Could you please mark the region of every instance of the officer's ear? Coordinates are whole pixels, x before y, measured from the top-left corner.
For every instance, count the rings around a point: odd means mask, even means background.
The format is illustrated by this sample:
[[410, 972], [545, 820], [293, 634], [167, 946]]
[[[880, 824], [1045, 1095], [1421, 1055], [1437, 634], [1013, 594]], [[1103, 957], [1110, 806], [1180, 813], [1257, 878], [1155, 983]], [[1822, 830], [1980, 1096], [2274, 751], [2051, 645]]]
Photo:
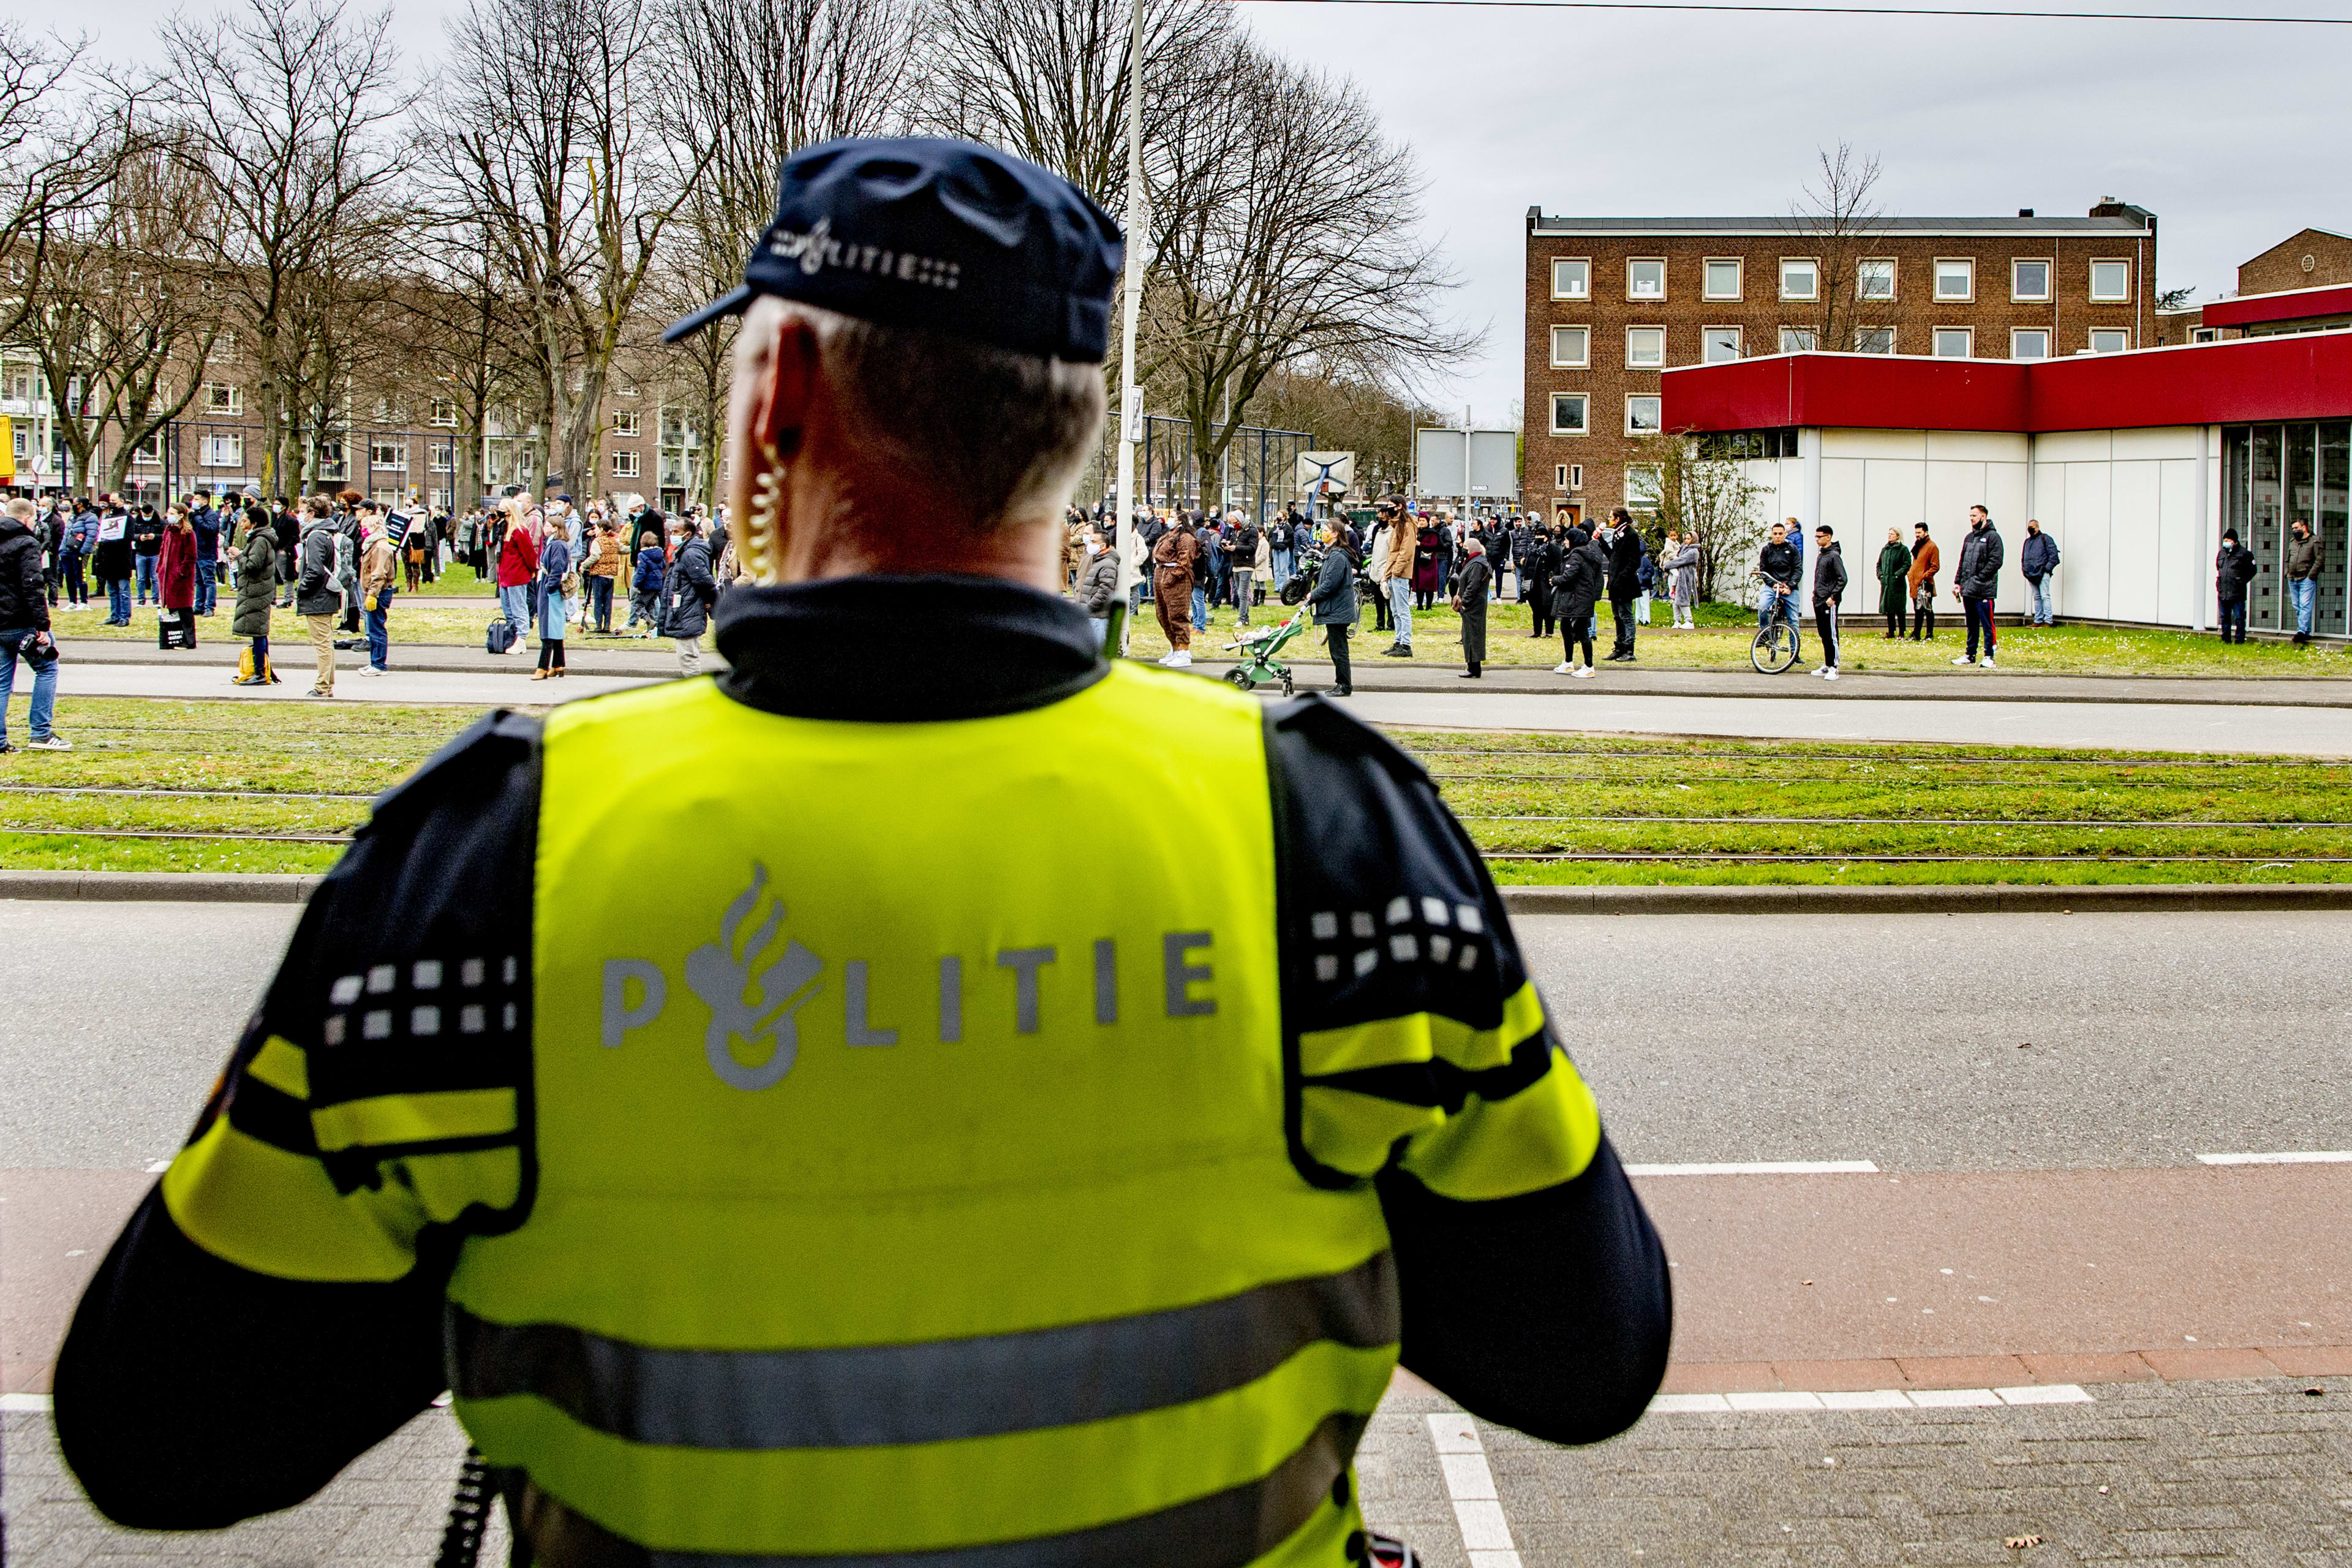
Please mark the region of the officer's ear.
[[822, 347], [814, 324], [795, 311], [777, 311], [772, 334], [759, 354], [752, 393], [751, 428], [763, 444], [786, 461], [794, 457], [824, 384]]

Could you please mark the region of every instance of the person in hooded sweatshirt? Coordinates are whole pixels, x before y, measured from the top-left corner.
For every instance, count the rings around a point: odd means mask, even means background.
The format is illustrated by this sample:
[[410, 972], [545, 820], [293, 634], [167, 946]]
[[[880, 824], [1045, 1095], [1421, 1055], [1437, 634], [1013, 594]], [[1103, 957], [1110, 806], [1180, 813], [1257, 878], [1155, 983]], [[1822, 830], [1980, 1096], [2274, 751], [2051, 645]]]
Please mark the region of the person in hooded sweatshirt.
[[1823, 662], [1815, 673], [1831, 681], [1839, 679], [1838, 605], [1848, 584], [1848, 576], [1831, 527], [1823, 523], [1815, 529], [1816, 554], [1812, 588], [1812, 608], [1817, 632], [1823, 647]]

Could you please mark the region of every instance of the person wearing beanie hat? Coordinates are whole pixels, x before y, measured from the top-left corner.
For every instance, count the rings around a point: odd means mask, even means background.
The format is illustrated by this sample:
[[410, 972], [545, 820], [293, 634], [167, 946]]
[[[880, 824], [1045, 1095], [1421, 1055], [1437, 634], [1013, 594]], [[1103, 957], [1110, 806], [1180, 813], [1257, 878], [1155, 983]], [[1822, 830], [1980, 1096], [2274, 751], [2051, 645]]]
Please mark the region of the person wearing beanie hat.
[[55, 1371], [54, 1419], [63, 1457], [101, 1512], [145, 1529], [212, 1528], [294, 1503], [447, 1392], [529, 1560], [548, 1568], [660, 1563], [1297, 1563], [1400, 1559], [1367, 1538], [1353, 1458], [1412, 1330], [1412, 1364], [1468, 1410], [1550, 1441], [1595, 1442], [1637, 1421], [1664, 1376], [1672, 1315], [1664, 1253], [1547, 1016], [1491, 879], [1426, 776], [1378, 734], [1317, 697], [1272, 707], [1222, 682], [1108, 657], [1084, 610], [1059, 595], [1064, 507], [1100, 442], [1109, 300], [1126, 258], [1118, 229], [1068, 181], [986, 146], [929, 139], [848, 139], [795, 152], [741, 285], [672, 329], [740, 314], [728, 407], [729, 530], [745, 572], [715, 613], [726, 671], [481, 721], [385, 797], [316, 893], [193, 1135], [94, 1273]]

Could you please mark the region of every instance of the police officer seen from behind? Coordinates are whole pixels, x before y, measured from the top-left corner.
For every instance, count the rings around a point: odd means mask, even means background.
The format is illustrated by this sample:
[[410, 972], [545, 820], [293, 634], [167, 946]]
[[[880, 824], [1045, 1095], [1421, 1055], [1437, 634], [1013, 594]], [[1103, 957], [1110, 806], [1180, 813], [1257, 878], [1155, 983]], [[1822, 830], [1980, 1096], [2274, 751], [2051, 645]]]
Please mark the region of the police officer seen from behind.
[[[1098, 438], [1118, 230], [1062, 179], [982, 147], [913, 140], [833, 142], [794, 154], [742, 286], [671, 330], [741, 313], [730, 411], [731, 508], [747, 578], [716, 616], [727, 672], [480, 722], [390, 795], [319, 891], [194, 1135], [94, 1276], [62, 1352], [54, 1397], [63, 1454], [101, 1510], [142, 1528], [206, 1529], [294, 1504], [449, 1389], [535, 1562], [551, 1566], [787, 1563], [1342, 1564], [1367, 1553], [1350, 1459], [1398, 1359], [1483, 1416], [1553, 1441], [1592, 1442], [1630, 1426], [1660, 1382], [1671, 1316], [1663, 1252], [1547, 1019], [1478, 855], [1412, 761], [1319, 699], [1269, 708], [1219, 683], [1105, 658], [1083, 611], [1057, 595], [1062, 510]], [[961, 657], [940, 662], [907, 625], [939, 627]]]

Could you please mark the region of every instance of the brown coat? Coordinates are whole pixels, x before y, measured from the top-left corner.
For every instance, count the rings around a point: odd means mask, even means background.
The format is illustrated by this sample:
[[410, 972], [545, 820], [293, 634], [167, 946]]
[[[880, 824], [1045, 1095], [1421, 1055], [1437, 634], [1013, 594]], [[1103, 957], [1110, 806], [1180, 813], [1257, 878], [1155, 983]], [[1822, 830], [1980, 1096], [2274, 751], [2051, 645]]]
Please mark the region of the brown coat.
[[360, 588], [362, 595], [369, 595], [394, 585], [398, 568], [398, 555], [389, 537], [378, 532], [369, 542], [363, 552], [359, 571]]
[[1382, 582], [1396, 578], [1412, 578], [1414, 567], [1414, 555], [1418, 535], [1412, 519], [1400, 514], [1391, 528], [1382, 558], [1372, 574], [1374, 580]]
[[1918, 542], [1913, 552], [1907, 577], [1908, 586], [1915, 602], [1923, 591], [1931, 597], [1936, 590], [1935, 577], [1940, 566], [1940, 555], [1937, 544], [1931, 539]]
[[1170, 529], [1155, 545], [1152, 552], [1153, 562], [1160, 572], [1181, 574], [1189, 578], [1195, 574], [1202, 548], [1195, 533], [1188, 529]]

